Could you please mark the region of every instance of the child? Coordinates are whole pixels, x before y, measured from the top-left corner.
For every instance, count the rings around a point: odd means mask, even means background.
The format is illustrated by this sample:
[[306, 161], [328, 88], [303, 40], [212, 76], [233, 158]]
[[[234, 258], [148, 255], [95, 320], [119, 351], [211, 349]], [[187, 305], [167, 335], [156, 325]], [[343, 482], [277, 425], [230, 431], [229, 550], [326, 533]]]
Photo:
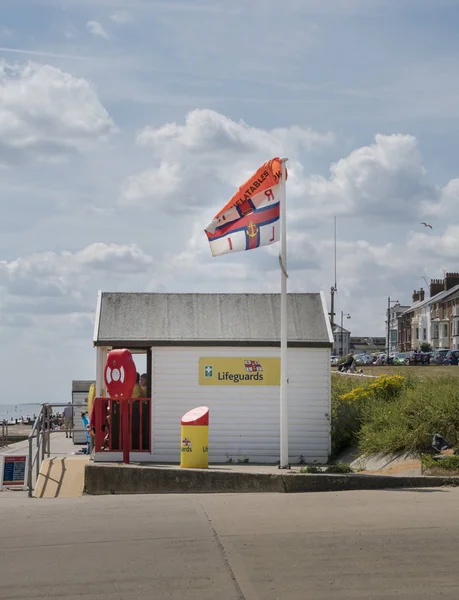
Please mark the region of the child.
[[87, 444], [87, 448], [85, 453], [89, 455], [91, 450], [90, 449], [90, 442], [91, 438], [90, 433], [90, 427], [89, 418], [86, 412], [82, 412], [81, 415], [83, 422], [83, 423], [85, 430], [86, 440]]

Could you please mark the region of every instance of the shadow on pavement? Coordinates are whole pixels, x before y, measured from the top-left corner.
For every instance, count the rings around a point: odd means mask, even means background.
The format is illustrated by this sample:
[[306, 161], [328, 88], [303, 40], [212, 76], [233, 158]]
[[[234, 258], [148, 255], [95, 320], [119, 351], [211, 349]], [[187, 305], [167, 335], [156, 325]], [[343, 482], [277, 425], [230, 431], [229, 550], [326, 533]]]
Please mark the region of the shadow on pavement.
[[449, 493], [447, 492], [451, 490], [443, 489], [439, 489], [419, 488], [401, 488], [397, 489], [388, 489], [384, 491], [395, 492], [411, 492], [432, 493]]

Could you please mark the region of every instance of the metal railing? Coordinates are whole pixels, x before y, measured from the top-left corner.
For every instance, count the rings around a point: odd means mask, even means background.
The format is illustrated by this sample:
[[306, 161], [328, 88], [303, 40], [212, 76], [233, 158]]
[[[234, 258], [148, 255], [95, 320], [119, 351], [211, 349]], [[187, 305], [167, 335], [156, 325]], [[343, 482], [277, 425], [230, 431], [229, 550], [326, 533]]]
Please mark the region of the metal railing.
[[8, 445], [9, 426], [8, 421], [4, 420], [0, 423], [0, 447], [7, 447]]
[[[42, 404], [40, 411], [36, 418], [31, 431], [28, 437], [29, 448], [27, 484], [29, 497], [32, 497], [34, 487], [33, 484], [33, 472], [35, 466], [35, 484], [39, 476], [41, 464], [46, 457], [50, 458], [50, 439], [52, 433], [62, 433], [62, 430], [51, 430], [51, 414], [47, 407], [54, 408], [64, 408], [68, 404]], [[73, 433], [80, 430], [72, 429], [67, 431]]]

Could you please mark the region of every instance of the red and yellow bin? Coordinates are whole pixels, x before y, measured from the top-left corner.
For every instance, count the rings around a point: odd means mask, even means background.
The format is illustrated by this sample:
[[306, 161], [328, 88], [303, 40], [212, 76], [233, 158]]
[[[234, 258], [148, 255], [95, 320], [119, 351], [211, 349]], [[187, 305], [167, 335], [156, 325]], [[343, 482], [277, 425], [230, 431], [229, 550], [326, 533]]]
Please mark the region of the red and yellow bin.
[[203, 406], [194, 409], [185, 414], [181, 420], [181, 457], [180, 468], [208, 468], [208, 435], [209, 413], [209, 407]]

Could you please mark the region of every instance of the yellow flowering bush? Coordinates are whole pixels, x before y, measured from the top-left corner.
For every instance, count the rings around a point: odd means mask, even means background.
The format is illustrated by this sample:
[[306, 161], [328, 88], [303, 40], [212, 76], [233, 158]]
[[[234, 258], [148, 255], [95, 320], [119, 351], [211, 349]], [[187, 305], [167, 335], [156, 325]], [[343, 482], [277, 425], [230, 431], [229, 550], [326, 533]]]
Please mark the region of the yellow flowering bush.
[[349, 392], [344, 394], [339, 397], [341, 401], [346, 404], [353, 404], [366, 399], [370, 397], [371, 393], [368, 389], [360, 388], [355, 388]]
[[387, 399], [391, 399], [398, 395], [404, 387], [406, 379], [399, 375], [384, 375], [379, 377], [375, 382], [369, 385], [369, 388], [373, 394], [377, 397], [384, 397]]
[[336, 454], [345, 447], [358, 444], [360, 452], [369, 454], [380, 453], [385, 454], [402, 451], [431, 453], [432, 432], [438, 432], [451, 441], [454, 447], [459, 446], [459, 386], [457, 377], [448, 375], [435, 375], [435, 367], [422, 369], [422, 379], [416, 376], [384, 375], [376, 379], [358, 379], [335, 375], [332, 380], [332, 450]]
[[405, 387], [405, 378], [398, 375], [384, 375], [375, 380], [368, 379], [359, 381], [361, 387], [351, 388], [356, 382], [348, 380], [344, 383], [341, 377], [333, 379], [332, 394], [332, 445], [335, 452], [349, 445], [353, 444], [367, 413], [372, 410], [372, 406], [380, 402], [385, 405], [399, 395]]

